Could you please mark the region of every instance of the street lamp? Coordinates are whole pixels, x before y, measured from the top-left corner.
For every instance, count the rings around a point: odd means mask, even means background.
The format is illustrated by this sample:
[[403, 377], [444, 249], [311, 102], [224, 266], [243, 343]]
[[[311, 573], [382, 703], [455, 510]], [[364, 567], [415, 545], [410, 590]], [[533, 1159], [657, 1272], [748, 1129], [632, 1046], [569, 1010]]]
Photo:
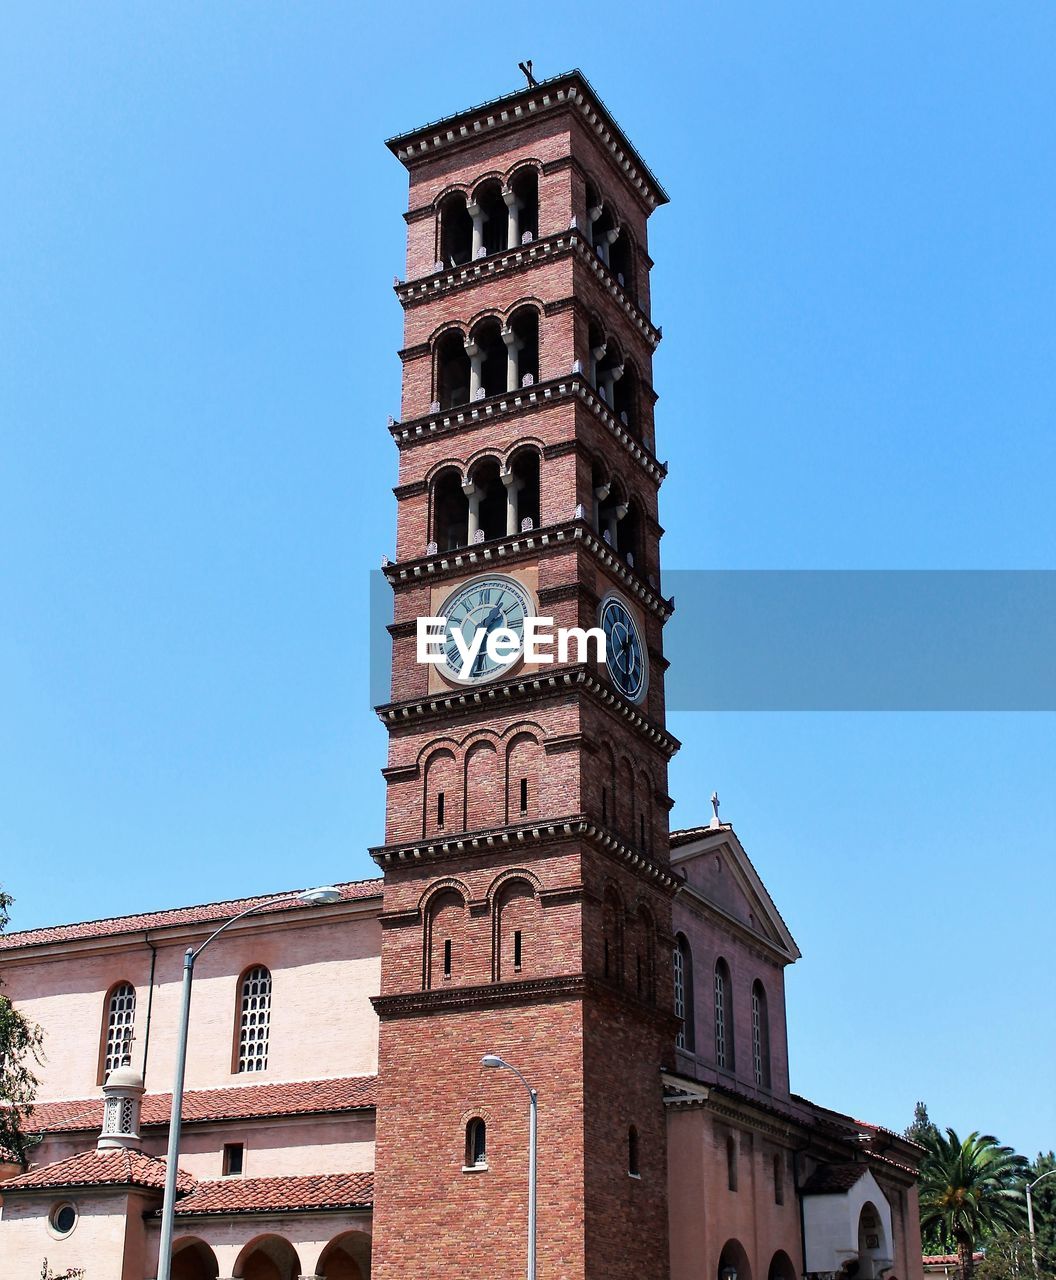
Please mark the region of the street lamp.
[[170, 1280], [182, 1105], [186, 1062], [191, 991], [194, 963], [200, 953], [223, 932], [244, 917], [268, 908], [286, 903], [300, 903], [306, 905], [322, 905], [337, 902], [341, 897], [340, 890], [330, 885], [266, 900], [249, 907], [235, 915], [215, 930], [197, 948], [187, 948], [184, 958], [181, 1011], [167, 1151], [159, 1262], [157, 1280]]
[[1032, 1196], [1033, 1188], [1045, 1179], [1056, 1174], [1056, 1167], [1044, 1173], [1032, 1182], [1027, 1184], [1025, 1188], [1028, 1220], [1028, 1231], [1029, 1235], [1033, 1270], [1036, 1277], [1038, 1276], [1038, 1270]]
[[528, 1234], [527, 1271], [527, 1280], [536, 1280], [536, 1209], [538, 1093], [527, 1081], [519, 1070], [495, 1054], [486, 1054], [481, 1061], [481, 1065], [488, 1068], [506, 1069], [513, 1073], [527, 1089], [530, 1101], [529, 1124]]

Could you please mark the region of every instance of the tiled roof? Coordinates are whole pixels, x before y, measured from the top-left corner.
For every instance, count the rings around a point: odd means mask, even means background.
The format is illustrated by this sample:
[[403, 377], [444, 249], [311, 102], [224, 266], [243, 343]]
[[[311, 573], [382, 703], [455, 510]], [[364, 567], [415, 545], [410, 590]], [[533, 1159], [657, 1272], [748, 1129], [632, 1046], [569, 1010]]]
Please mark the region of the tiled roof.
[[373, 1205], [374, 1176], [371, 1172], [281, 1177], [240, 1178], [199, 1182], [192, 1193], [177, 1202], [174, 1210], [177, 1215], [268, 1213], [332, 1209], [367, 1208]]
[[[64, 925], [53, 926], [0, 935], [0, 951], [10, 951], [30, 946], [98, 938], [177, 926], [219, 923], [257, 904], [263, 903], [281, 894], [266, 894], [253, 897]], [[343, 902], [381, 897], [383, 881], [379, 878], [338, 884]], [[294, 900], [269, 908], [265, 914], [305, 908]], [[301, 890], [289, 890], [291, 895]]]
[[[377, 1076], [365, 1076], [271, 1084], [238, 1086], [185, 1092], [182, 1114], [184, 1124], [290, 1115], [339, 1112], [376, 1107]], [[103, 1100], [93, 1099], [37, 1103], [22, 1125], [27, 1132], [69, 1132], [98, 1130], [102, 1124]], [[146, 1126], [168, 1125], [171, 1109], [171, 1093], [144, 1095], [140, 1122]]]
[[848, 1192], [859, 1180], [867, 1170], [867, 1166], [863, 1163], [820, 1165], [803, 1184], [802, 1193], [808, 1195], [841, 1194]]
[[[930, 1265], [959, 1265], [959, 1255], [955, 1254], [946, 1254], [942, 1255], [922, 1255], [922, 1262], [925, 1266]], [[985, 1256], [982, 1251], [973, 1253], [973, 1261], [981, 1261]]]
[[[0, 1184], [3, 1194], [18, 1191], [109, 1185], [122, 1186], [132, 1185], [160, 1190], [164, 1187], [166, 1165], [164, 1160], [148, 1156], [137, 1150], [115, 1149], [103, 1151], [88, 1151], [36, 1169]], [[190, 1191], [195, 1184], [191, 1175], [181, 1170], [178, 1175], [177, 1186], [181, 1191]]]

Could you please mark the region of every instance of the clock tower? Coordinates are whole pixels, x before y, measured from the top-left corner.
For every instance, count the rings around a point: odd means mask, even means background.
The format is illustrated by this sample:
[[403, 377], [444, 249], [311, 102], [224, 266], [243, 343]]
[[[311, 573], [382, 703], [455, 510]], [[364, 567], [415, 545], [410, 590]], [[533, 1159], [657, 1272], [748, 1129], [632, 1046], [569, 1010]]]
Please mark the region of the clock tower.
[[[395, 596], [391, 701], [378, 709], [388, 731], [386, 844], [371, 852], [384, 873], [374, 1255], [378, 1280], [516, 1277], [525, 1274], [529, 1100], [514, 1074], [481, 1066], [484, 1054], [500, 1054], [539, 1092], [538, 1273], [547, 1279], [667, 1277], [667, 1166], [660, 1070], [673, 1064], [674, 1042], [667, 765], [678, 744], [665, 729], [662, 630], [671, 606], [661, 593], [657, 493], [665, 471], [655, 457], [651, 360], [661, 334], [650, 316], [647, 219], [667, 196], [583, 76], [574, 71], [395, 138], [387, 144], [409, 171], [407, 279], [396, 286], [405, 317], [402, 418], [389, 426], [399, 452], [396, 560], [384, 569]], [[556, 628], [604, 629], [605, 661], [591, 648], [529, 663], [522, 653], [461, 663], [454, 640], [503, 627], [519, 635], [528, 616], [551, 618]], [[418, 661], [418, 619], [446, 617], [440, 664]]]

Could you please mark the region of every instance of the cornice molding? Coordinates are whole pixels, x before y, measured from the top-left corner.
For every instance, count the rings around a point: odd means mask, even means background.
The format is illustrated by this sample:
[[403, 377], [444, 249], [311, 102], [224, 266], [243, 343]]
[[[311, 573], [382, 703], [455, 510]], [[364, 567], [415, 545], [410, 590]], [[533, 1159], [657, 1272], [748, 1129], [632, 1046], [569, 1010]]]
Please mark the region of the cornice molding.
[[668, 473], [667, 464], [660, 462], [611, 411], [582, 373], [574, 373], [537, 383], [533, 385], [402, 422], [390, 421], [389, 430], [399, 450], [434, 439], [438, 435], [477, 427], [514, 413], [542, 408], [548, 403], [576, 397], [591, 411], [659, 487]]
[[[527, 270], [542, 263], [573, 255], [591, 268], [597, 283], [612, 299], [654, 352], [662, 339], [662, 328], [656, 325], [606, 265], [578, 227], [570, 228], [453, 268], [446, 268], [416, 279], [394, 284], [394, 291], [405, 310], [465, 290], [485, 281]], [[545, 304], [545, 308], [566, 308], [574, 304], [575, 299], [570, 297]], [[408, 349], [418, 352], [418, 347]]]
[[583, 997], [589, 984], [583, 974], [558, 977], [444, 988], [371, 997], [372, 1003], [381, 1020], [512, 1003], [526, 1003], [563, 997], [570, 998]]
[[610, 546], [582, 519], [567, 522], [426, 556], [383, 566], [382, 571], [394, 590], [402, 586], [430, 579], [440, 581], [474, 572], [497, 571], [499, 562], [514, 562], [528, 556], [538, 556], [543, 549], [553, 547], [569, 549], [578, 544], [592, 554], [597, 562], [643, 607], [666, 623], [674, 611], [674, 602], [665, 598], [622, 560]]

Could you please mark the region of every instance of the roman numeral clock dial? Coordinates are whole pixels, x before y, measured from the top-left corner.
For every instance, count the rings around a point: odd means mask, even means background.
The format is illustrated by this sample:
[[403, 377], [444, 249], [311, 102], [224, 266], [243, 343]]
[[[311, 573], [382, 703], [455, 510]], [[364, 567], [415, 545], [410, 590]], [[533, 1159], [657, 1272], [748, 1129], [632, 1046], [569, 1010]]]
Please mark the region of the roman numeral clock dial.
[[[447, 598], [438, 613], [447, 620], [442, 644], [443, 660], [438, 669], [448, 680], [462, 684], [474, 684], [498, 678], [511, 670], [523, 654], [525, 616], [535, 616], [535, 609], [530, 593], [515, 579], [502, 575], [489, 575], [462, 585]], [[487, 635], [501, 628], [507, 629], [519, 639], [519, 647], [510, 656], [498, 661], [487, 653]], [[464, 649], [469, 651], [479, 630], [484, 631], [478, 651], [467, 668], [456, 637], [456, 630], [460, 635]]]
[[645, 697], [648, 680], [648, 662], [646, 650], [639, 630], [628, 607], [618, 595], [611, 594], [603, 600], [599, 610], [599, 621], [606, 637], [606, 667], [610, 678], [615, 686], [628, 700], [638, 703]]

